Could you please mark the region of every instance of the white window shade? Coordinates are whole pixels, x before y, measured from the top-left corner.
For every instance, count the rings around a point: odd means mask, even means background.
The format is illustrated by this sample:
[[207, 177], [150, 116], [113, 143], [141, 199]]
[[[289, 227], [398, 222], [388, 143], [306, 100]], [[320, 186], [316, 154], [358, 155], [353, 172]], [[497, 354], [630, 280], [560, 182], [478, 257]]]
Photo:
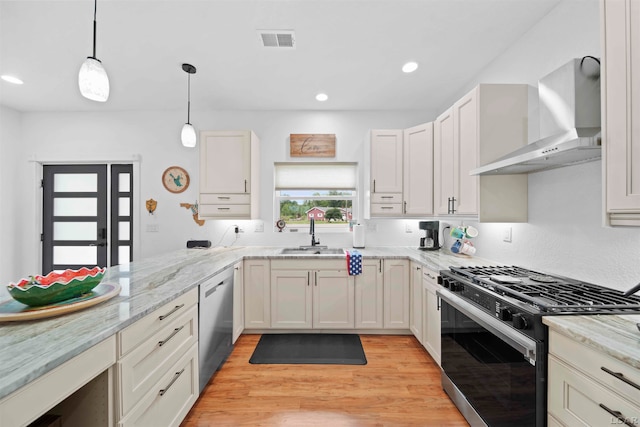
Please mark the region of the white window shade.
[[357, 178], [357, 163], [307, 163], [298, 162], [294, 163], [274, 163], [275, 186], [275, 190], [314, 189], [339, 190], [356, 190]]

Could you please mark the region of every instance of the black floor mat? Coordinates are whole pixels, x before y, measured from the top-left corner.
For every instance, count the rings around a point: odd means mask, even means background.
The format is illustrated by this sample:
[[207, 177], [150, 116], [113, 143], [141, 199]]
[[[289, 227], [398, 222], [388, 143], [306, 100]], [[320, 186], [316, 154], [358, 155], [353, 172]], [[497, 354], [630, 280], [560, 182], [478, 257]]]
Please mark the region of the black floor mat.
[[260, 339], [249, 362], [253, 364], [332, 364], [355, 365], [365, 365], [367, 362], [359, 336], [355, 334], [264, 334]]

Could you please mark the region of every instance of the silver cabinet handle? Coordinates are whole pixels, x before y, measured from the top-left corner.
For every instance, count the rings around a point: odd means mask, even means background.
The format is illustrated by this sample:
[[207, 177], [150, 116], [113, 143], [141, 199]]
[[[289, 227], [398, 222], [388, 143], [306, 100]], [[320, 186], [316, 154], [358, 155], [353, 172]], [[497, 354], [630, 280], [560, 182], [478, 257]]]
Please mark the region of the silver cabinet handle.
[[167, 314], [159, 316], [159, 320], [163, 320], [171, 315], [183, 307], [184, 307], [184, 304], [180, 304], [182, 305], [176, 306], [170, 311]]
[[373, 193], [377, 192], [376, 191], [375, 186], [376, 188], [376, 181], [374, 178], [373, 183]]
[[379, 272], [382, 273], [382, 259], [380, 259], [379, 262]]
[[247, 190], [247, 181], [245, 178], [244, 183], [244, 191], [246, 194]]
[[393, 196], [382, 196], [379, 198], [384, 199], [392, 199], [395, 197]]
[[180, 376], [184, 371], [185, 369], [183, 368], [180, 372], [176, 372], [174, 376], [167, 386], [159, 391], [159, 395], [162, 396], [164, 395], [175, 382]]
[[308, 275], [307, 286], [310, 286], [310, 271], [308, 271]]
[[625, 377], [622, 373], [612, 371], [609, 369], [605, 367], [601, 367], [601, 371], [602, 370], [607, 373], [639, 390], [640, 390], [640, 385], [639, 385]]
[[318, 273], [316, 272], [318, 271], [314, 272], [314, 286], [316, 286], [317, 288], [318, 282], [317, 275]]
[[221, 200], [228, 200], [231, 198], [227, 196], [218, 196], [217, 198]]
[[600, 402], [599, 406], [618, 420], [622, 422], [625, 425], [632, 427], [636, 426], [636, 424], [634, 424], [630, 423], [628, 418], [623, 415], [620, 411], [610, 409], [605, 405], [601, 403]]
[[175, 329], [174, 330], [168, 337], [163, 340], [158, 342], [158, 346], [160, 347], [167, 343], [170, 340], [179, 332], [184, 328], [184, 325], [180, 327]]
[[393, 207], [389, 206], [381, 206], [381, 209], [393, 209]]
[[404, 201], [403, 212], [405, 215], [407, 212], [407, 203], [408, 202]]
[[217, 210], [222, 211], [220, 210], [225, 211], [230, 210], [230, 208], [226, 207], [218, 207]]

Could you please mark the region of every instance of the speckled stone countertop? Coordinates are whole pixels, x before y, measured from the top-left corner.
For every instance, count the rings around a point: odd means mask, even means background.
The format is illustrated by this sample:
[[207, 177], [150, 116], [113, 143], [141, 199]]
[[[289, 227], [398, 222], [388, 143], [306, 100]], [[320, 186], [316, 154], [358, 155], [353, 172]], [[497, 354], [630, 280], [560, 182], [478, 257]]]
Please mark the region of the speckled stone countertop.
[[640, 315], [594, 315], [560, 316], [543, 316], [543, 321], [548, 327], [596, 349], [635, 368], [640, 370], [640, 332], [636, 325], [640, 320]]
[[[345, 255], [280, 255], [281, 247], [228, 247], [205, 249], [183, 249], [155, 257], [134, 262], [129, 265], [108, 268], [102, 283], [119, 283], [122, 289], [119, 296], [87, 309], [53, 318], [29, 321], [0, 323], [0, 399], [6, 396], [96, 344], [113, 335], [142, 317], [195, 287], [217, 273], [243, 259], [277, 258], [292, 259], [307, 259], [312, 256], [322, 258], [341, 258]], [[408, 247], [380, 247], [359, 250], [364, 257], [381, 258], [403, 258], [415, 261], [433, 270], [445, 269], [450, 266], [483, 265], [495, 264], [490, 261], [477, 258], [460, 257], [444, 251], [423, 251]]]

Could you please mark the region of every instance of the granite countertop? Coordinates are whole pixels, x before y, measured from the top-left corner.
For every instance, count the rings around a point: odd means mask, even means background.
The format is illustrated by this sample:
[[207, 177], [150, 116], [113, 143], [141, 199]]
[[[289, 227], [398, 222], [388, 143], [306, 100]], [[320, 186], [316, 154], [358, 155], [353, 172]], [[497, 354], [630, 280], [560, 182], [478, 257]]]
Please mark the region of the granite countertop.
[[[87, 309], [53, 318], [19, 322], [0, 323], [0, 398], [4, 397], [112, 335], [228, 267], [243, 259], [280, 258], [286, 259], [331, 258], [341, 258], [345, 255], [280, 255], [281, 247], [228, 247], [204, 249], [182, 249], [127, 265], [108, 268], [103, 283], [119, 283], [122, 289], [119, 296]], [[483, 259], [456, 256], [446, 251], [423, 251], [410, 247], [378, 247], [358, 250], [364, 257], [383, 258], [403, 258], [418, 262], [433, 270], [446, 269], [450, 266], [485, 265], [493, 263]]]
[[543, 321], [548, 327], [596, 349], [610, 356], [634, 367], [640, 370], [640, 332], [636, 325], [640, 320], [640, 315], [633, 314], [621, 315], [582, 315], [560, 316], [543, 316]]

